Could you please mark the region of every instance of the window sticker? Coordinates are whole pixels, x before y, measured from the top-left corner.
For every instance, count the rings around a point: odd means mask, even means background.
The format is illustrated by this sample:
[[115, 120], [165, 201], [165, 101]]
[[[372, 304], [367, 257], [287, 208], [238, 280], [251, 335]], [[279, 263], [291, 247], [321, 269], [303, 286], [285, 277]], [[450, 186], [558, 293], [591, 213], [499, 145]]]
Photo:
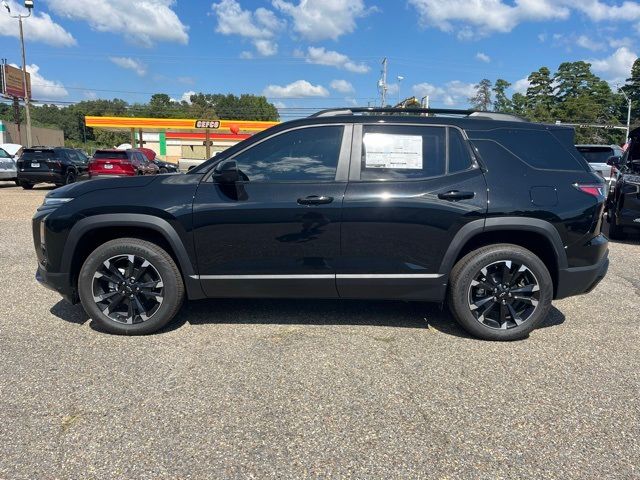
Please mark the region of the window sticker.
[[363, 141], [365, 148], [365, 168], [376, 169], [374, 168], [389, 169], [423, 169], [423, 137], [420, 135], [404, 135], [373, 133], [365, 133]]

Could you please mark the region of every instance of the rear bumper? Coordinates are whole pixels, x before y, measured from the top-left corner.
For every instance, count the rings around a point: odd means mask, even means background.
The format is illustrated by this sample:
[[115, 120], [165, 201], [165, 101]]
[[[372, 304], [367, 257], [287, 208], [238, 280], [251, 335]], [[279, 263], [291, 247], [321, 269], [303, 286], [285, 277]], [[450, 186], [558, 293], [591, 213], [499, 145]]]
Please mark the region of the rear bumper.
[[65, 273], [55, 273], [47, 272], [45, 268], [41, 265], [39, 265], [35, 275], [36, 280], [43, 286], [60, 294], [64, 299], [73, 304], [78, 302], [77, 292], [75, 290], [69, 283], [69, 275]]
[[555, 299], [560, 299], [568, 297], [587, 293], [594, 289], [605, 276], [609, 268], [608, 249], [605, 254], [596, 264], [587, 266], [563, 269], [559, 269], [556, 293]]
[[32, 183], [64, 183], [65, 179], [63, 175], [55, 172], [45, 172], [41, 171], [33, 172], [26, 172], [20, 171], [17, 176], [18, 180], [27, 182]]

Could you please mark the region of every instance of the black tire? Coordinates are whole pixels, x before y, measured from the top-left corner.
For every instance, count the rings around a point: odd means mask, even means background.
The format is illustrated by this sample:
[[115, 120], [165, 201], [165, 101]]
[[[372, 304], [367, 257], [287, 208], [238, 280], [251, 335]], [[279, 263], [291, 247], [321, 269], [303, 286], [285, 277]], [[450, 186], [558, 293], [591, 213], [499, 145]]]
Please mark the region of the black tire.
[[20, 181], [20, 185], [23, 189], [27, 190], [29, 190], [33, 189], [34, 185], [34, 184], [28, 182], [22, 181], [21, 183]]
[[624, 234], [623, 227], [617, 224], [617, 217], [615, 212], [615, 208], [609, 210], [609, 238], [613, 240], [621, 240], [624, 238]]
[[[545, 264], [532, 252], [516, 245], [508, 244], [495, 244], [470, 252], [455, 265], [451, 272], [448, 295], [449, 307], [456, 321], [471, 335], [487, 340], [509, 341], [526, 338], [548, 315], [553, 297], [553, 282]], [[504, 273], [506, 268], [508, 277], [505, 283], [500, 283], [505, 280]], [[531, 292], [523, 292], [526, 283]], [[474, 296], [480, 292], [486, 292], [478, 297]], [[507, 287], [514, 281], [516, 285]], [[499, 312], [494, 312], [497, 305]]]
[[159, 174], [167, 174], [168, 172], [169, 171], [165, 168], [160, 168], [159, 170]]
[[[88, 315], [105, 331], [116, 334], [135, 335], [149, 334], [158, 331], [171, 321], [179, 309], [184, 298], [184, 284], [179, 270], [172, 258], [166, 251], [154, 243], [134, 238], [123, 238], [107, 242], [95, 249], [83, 264], [78, 279], [78, 290], [81, 302]], [[134, 260], [132, 271], [127, 269], [132, 256]], [[140, 278], [134, 283], [129, 281], [135, 276]], [[106, 297], [101, 301], [95, 300], [101, 297]], [[145, 266], [143, 260], [150, 265]], [[126, 264], [127, 268], [120, 268]]]
[[19, 180], [18, 179], [14, 179], [15, 185], [17, 186], [21, 186], [21, 184]]
[[68, 171], [65, 177], [65, 183], [63, 184], [67, 185], [75, 183], [77, 178], [76, 174], [73, 170], [69, 170], [71, 171]]

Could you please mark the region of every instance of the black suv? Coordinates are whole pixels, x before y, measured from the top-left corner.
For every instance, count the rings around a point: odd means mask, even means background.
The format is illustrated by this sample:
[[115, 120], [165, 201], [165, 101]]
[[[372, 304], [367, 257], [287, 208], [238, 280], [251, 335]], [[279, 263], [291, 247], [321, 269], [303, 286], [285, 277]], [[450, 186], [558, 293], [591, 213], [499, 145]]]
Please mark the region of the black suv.
[[608, 164], [619, 171], [611, 190], [608, 201], [607, 218], [609, 224], [609, 236], [615, 240], [623, 238], [625, 229], [640, 230], [640, 127], [630, 132], [630, 142], [627, 149], [622, 157], [610, 157]]
[[573, 145], [574, 130], [565, 127], [530, 123], [508, 115], [446, 110], [413, 110], [410, 116], [394, 109], [361, 109], [320, 112], [312, 117], [283, 123], [234, 146], [183, 175], [136, 177], [85, 182], [50, 192], [33, 218], [33, 233], [38, 262], [37, 279], [73, 302], [80, 301], [88, 313], [102, 328], [114, 333], [141, 334], [158, 330], [173, 318], [186, 295], [188, 299], [246, 297], [380, 299], [440, 302], [447, 300], [454, 317], [469, 333], [487, 339], [508, 340], [524, 337], [545, 319], [553, 300], [590, 291], [604, 276], [608, 267], [608, 241], [600, 232], [605, 187]]
[[36, 183], [53, 183], [59, 186], [73, 183], [81, 176], [87, 172], [88, 159], [84, 155], [73, 149], [61, 147], [35, 147], [24, 149], [22, 154], [17, 163], [17, 182], [25, 189], [32, 189]]

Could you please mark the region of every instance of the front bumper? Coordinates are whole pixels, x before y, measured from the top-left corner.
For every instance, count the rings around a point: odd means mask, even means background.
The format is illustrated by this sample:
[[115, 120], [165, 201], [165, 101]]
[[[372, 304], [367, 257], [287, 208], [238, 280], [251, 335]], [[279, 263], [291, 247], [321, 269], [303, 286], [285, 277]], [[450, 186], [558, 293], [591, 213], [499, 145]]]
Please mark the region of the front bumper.
[[69, 275], [66, 273], [53, 273], [49, 272], [41, 265], [39, 265], [35, 275], [36, 280], [45, 287], [60, 294], [65, 300], [72, 304], [78, 303], [78, 296], [76, 290], [70, 283]]
[[15, 170], [0, 170], [0, 180], [13, 180], [17, 178], [17, 171]]
[[609, 266], [608, 249], [605, 254], [596, 264], [587, 266], [562, 269], [559, 270], [555, 299], [560, 299], [568, 297], [587, 293], [593, 290], [605, 276]]

